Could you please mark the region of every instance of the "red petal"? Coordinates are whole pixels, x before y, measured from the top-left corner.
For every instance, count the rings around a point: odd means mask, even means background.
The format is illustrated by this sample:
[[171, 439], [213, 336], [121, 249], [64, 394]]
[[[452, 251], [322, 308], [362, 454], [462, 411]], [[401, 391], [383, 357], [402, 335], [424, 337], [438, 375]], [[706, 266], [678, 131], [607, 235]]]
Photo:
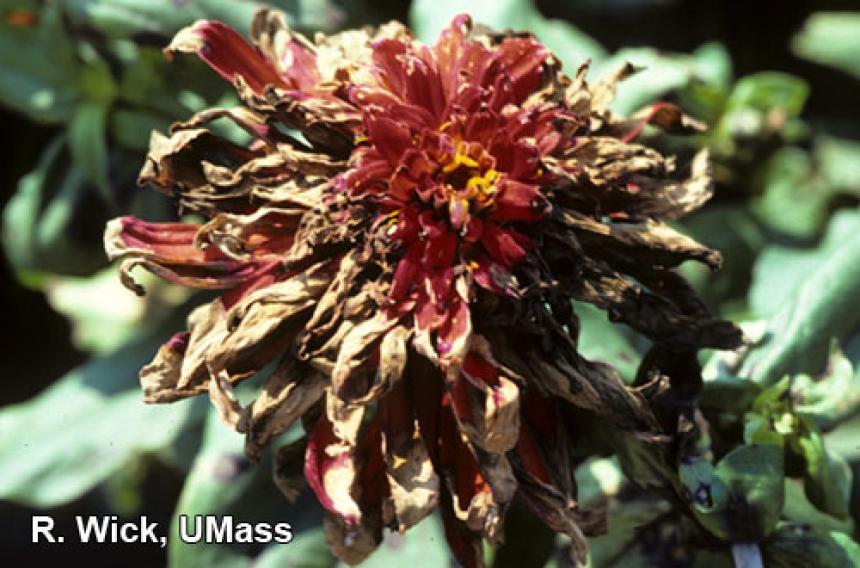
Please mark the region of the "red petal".
[[201, 226], [182, 223], [154, 223], [127, 216], [111, 221], [106, 232], [106, 247], [111, 258], [129, 257], [140, 260], [145, 267], [163, 278], [186, 286], [207, 289], [220, 289], [231, 288], [245, 281], [269, 266], [268, 262], [235, 260], [224, 255], [217, 247], [210, 246], [203, 251], [195, 245], [195, 236]]
[[511, 272], [504, 266], [482, 253], [474, 257], [474, 266], [472, 270], [472, 274], [475, 282], [482, 287], [496, 293], [515, 297], [516, 293], [513, 288], [515, 283]]
[[485, 223], [481, 241], [490, 256], [508, 268], [512, 267], [521, 261], [527, 255], [527, 250], [523, 245], [529, 244], [529, 240], [525, 236], [510, 229], [505, 229], [494, 223]]
[[247, 43], [243, 37], [231, 27], [221, 22], [201, 20], [180, 31], [165, 51], [169, 54], [175, 51], [194, 52], [219, 74], [232, 83], [237, 74], [244, 79], [251, 89], [258, 93], [262, 93], [267, 85], [272, 85], [288, 88], [289, 86], [281, 77], [275, 66], [256, 48]]
[[465, 352], [472, 328], [470, 313], [468, 302], [457, 294], [452, 294], [451, 304], [448, 308], [445, 321], [439, 330], [436, 345], [437, 351], [450, 364], [457, 366], [462, 363], [461, 356]]
[[444, 228], [434, 236], [429, 236], [424, 251], [421, 263], [423, 268], [428, 271], [452, 267], [457, 249], [457, 238], [454, 233]]
[[496, 206], [492, 214], [492, 218], [502, 221], [507, 220], [536, 221], [546, 215], [550, 207], [549, 201], [542, 193], [539, 186], [523, 183], [509, 179], [505, 179], [498, 184], [499, 192], [495, 202]]
[[351, 498], [343, 499], [338, 499], [338, 495], [333, 494], [332, 489], [345, 494], [350, 493], [351, 487], [333, 487], [331, 479], [327, 480], [327, 476], [337, 476], [339, 470], [350, 468], [353, 457], [347, 446], [343, 445], [336, 435], [332, 424], [326, 416], [322, 416], [318, 422], [308, 442], [305, 458], [305, 476], [309, 485], [315, 493], [321, 505], [326, 509], [344, 519], [347, 523], [355, 524], [360, 516], [360, 510]]
[[429, 50], [419, 54], [414, 53], [406, 42], [395, 39], [382, 39], [373, 45], [373, 60], [381, 74], [381, 78], [391, 92], [399, 95], [403, 102], [427, 109], [438, 121], [444, 108], [444, 98], [439, 74]]
[[367, 130], [368, 137], [375, 147], [391, 166], [396, 166], [400, 161], [405, 149], [412, 145], [411, 133], [407, 127], [387, 117], [372, 112], [365, 114], [364, 120]]
[[191, 334], [187, 331], [175, 333], [163, 346], [179, 354], [184, 354], [187, 349], [190, 336]]
[[442, 405], [439, 428], [440, 468], [451, 476], [454, 484], [453, 488], [459, 504], [462, 509], [467, 509], [473, 498], [480, 493], [491, 493], [491, 488], [481, 471], [481, 467], [471, 449], [462, 440], [459, 428], [453, 415], [447, 395], [442, 397]]
[[316, 54], [305, 46], [298, 42], [291, 34], [290, 40], [287, 44], [287, 48], [284, 52], [285, 58], [281, 61], [282, 69], [284, 69], [286, 77], [291, 80], [292, 86], [301, 91], [310, 91], [319, 83], [320, 77], [317, 62]]
[[279, 261], [274, 261], [267, 263], [262, 263], [257, 271], [244, 282], [232, 289], [224, 293], [221, 297], [221, 302], [226, 310], [251, 293], [275, 283], [282, 281], [296, 273], [287, 272], [284, 268], [283, 263]]
[[550, 476], [549, 471], [543, 457], [542, 452], [529, 428], [523, 424], [520, 428], [520, 435], [516, 447], [516, 451], [524, 467], [528, 473], [545, 484], [551, 485], [553, 482]]
[[418, 271], [420, 260], [424, 251], [424, 245], [419, 241], [415, 241], [409, 248], [406, 255], [399, 262], [392, 279], [392, 284], [389, 295], [392, 299], [396, 301], [404, 299], [409, 293], [415, 283], [415, 277]]
[[496, 48], [501, 60], [505, 65], [505, 74], [510, 80], [515, 101], [522, 102], [529, 95], [536, 90], [540, 83], [543, 73], [543, 64], [550, 53], [538, 42], [531, 38], [507, 38]]

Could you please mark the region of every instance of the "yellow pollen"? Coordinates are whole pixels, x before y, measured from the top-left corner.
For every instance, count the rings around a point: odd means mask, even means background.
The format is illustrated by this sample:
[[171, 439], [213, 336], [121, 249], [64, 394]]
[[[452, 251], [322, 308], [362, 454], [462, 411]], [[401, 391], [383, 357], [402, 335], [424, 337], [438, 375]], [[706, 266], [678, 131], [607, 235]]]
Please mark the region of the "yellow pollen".
[[484, 201], [489, 197], [496, 192], [495, 183], [500, 174], [494, 169], [490, 169], [485, 172], [483, 176], [474, 176], [469, 179], [466, 186], [469, 190], [469, 196], [475, 198], [479, 201]]
[[392, 465], [393, 469], [397, 469], [408, 462], [408, 460], [407, 459], [400, 456], [393, 456]]
[[462, 166], [470, 168], [474, 168], [478, 167], [478, 162], [472, 158], [464, 154], [458, 152], [448, 164], [443, 167], [443, 173], [450, 173]]
[[392, 225], [397, 224], [400, 211], [401, 210], [395, 210], [393, 211], [387, 215], [389, 217], [386, 222], [387, 225]]
[[452, 121], [448, 120], [443, 123], [443, 124], [439, 126], [438, 130], [441, 132], [445, 131], [448, 128], [453, 124]]
[[363, 142], [365, 142], [369, 140], [368, 136], [365, 134], [360, 134], [355, 136], [354, 140], [354, 144], [359, 144]]

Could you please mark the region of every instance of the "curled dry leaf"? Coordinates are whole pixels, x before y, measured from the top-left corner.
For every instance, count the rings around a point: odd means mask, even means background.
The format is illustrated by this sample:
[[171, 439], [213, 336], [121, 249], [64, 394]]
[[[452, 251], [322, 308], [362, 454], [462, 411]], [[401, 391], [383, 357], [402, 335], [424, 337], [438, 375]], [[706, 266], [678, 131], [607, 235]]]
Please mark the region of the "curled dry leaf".
[[[326, 510], [326, 534], [333, 551], [346, 562], [357, 563], [378, 547], [384, 526], [403, 532], [440, 507], [450, 547], [463, 566], [482, 566], [481, 539], [501, 542], [505, 514], [517, 492], [549, 527], [572, 538], [575, 560], [585, 561], [585, 536], [606, 526], [600, 511], [584, 511], [577, 505], [570, 445], [576, 434], [564, 416], [576, 413], [579, 425], [598, 419], [648, 440], [672, 440], [677, 433], [665, 393], [679, 385], [698, 385], [698, 366], [669, 366], [673, 353], [691, 362], [700, 347], [737, 347], [741, 332], [711, 314], [674, 269], [689, 259], [717, 269], [721, 257], [667, 224], [701, 206], [712, 195], [707, 153], [699, 153], [687, 167], [634, 140], [646, 123], [679, 134], [701, 129], [672, 105], [658, 105], [626, 120], [607, 110], [618, 81], [638, 70], [632, 64], [590, 86], [585, 64], [568, 78], [557, 59], [531, 35], [491, 32], [458, 15], [433, 46], [419, 44], [400, 23], [308, 39], [288, 28], [283, 14], [263, 9], [254, 20], [250, 43], [224, 24], [202, 20], [180, 32], [165, 52], [196, 54], [236, 87], [242, 106], [204, 110], [163, 134], [155, 133], [139, 180], [173, 197], [183, 210], [205, 217], [205, 224], [153, 223], [125, 216], [109, 223], [104, 239], [109, 257], [122, 260], [122, 281], [141, 294], [130, 270], [138, 265], [182, 286], [222, 291], [221, 296], [191, 313], [187, 330], [172, 337], [140, 373], [146, 402], [166, 402], [206, 392], [227, 421], [246, 436], [246, 452], [255, 460], [273, 439], [300, 419], [308, 436], [277, 451], [274, 479], [290, 499], [306, 481]], [[629, 389], [610, 365], [587, 360], [576, 350], [580, 327], [571, 299], [592, 303], [654, 342], [640, 372], [647, 385]], [[232, 388], [274, 361], [279, 362], [255, 400], [243, 408], [232, 395]], [[230, 119], [253, 138], [247, 145], [228, 141], [210, 129], [211, 121]]]

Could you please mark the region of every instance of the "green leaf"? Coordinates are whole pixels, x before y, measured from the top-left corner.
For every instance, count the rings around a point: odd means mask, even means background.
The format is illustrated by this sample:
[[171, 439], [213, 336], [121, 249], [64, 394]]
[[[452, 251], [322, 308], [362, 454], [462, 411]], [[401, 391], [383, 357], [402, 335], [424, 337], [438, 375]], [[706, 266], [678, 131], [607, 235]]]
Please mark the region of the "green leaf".
[[69, 126], [68, 133], [69, 146], [73, 160], [85, 175], [86, 179], [97, 187], [108, 202], [112, 202], [114, 198], [110, 191], [108, 179], [108, 152], [106, 134], [107, 107], [100, 103], [93, 102], [80, 105], [76, 111]]
[[4, 14], [9, 10], [27, 10], [36, 16], [38, 23], [32, 26], [13, 25], [5, 17], [0, 22], [0, 103], [28, 115], [30, 119], [42, 123], [55, 123], [70, 120], [80, 96], [80, 85], [78, 80], [82, 72], [82, 63], [76, 58], [74, 47], [63, 29], [58, 6], [54, 2], [44, 6], [40, 3], [17, 0], [3, 0], [0, 5]]
[[784, 481], [782, 448], [769, 444], [740, 445], [722, 458], [715, 468], [711, 470], [706, 462], [694, 460], [688, 464], [682, 464], [680, 470], [681, 476], [692, 497], [692, 510], [696, 518], [709, 532], [722, 539], [731, 541], [750, 542], [759, 540], [771, 532], [778, 522], [784, 503]]
[[595, 77], [613, 72], [628, 62], [645, 69], [619, 83], [616, 97], [610, 107], [623, 115], [627, 115], [658, 99], [670, 91], [682, 88], [694, 82], [707, 83], [723, 81], [725, 61], [717, 61], [725, 52], [718, 55], [719, 47], [712, 45], [698, 56], [662, 52], [652, 48], [623, 48], [600, 63], [595, 70]]
[[738, 80], [734, 87], [727, 104], [727, 110], [731, 112], [742, 109], [751, 109], [764, 112], [777, 109], [792, 117], [799, 115], [808, 97], [809, 88], [805, 81], [798, 77], [784, 73], [771, 71], [766, 71], [745, 76]]
[[[295, 504], [290, 504], [277, 488], [272, 478], [271, 452], [266, 452], [260, 464], [251, 464], [244, 455], [244, 437], [222, 423], [216, 411], [211, 409], [207, 418], [203, 443], [185, 483], [171, 523], [169, 549], [169, 564], [175, 568], [195, 567], [200, 566], [249, 568], [259, 551], [260, 544], [236, 543], [185, 543], [180, 538], [180, 516], [185, 515], [192, 519], [195, 515], [232, 516], [234, 523], [283, 522], [290, 523], [295, 539], [310, 527], [319, 526], [321, 521], [321, 508], [308, 492]], [[284, 548], [279, 552], [265, 552], [275, 556], [281, 565], [305, 566], [299, 561], [302, 547], [293, 548], [293, 544], [280, 545], [272, 543], [268, 549]], [[297, 437], [298, 431], [293, 431], [286, 436]]]
[[47, 146], [34, 170], [20, 179], [16, 192], [3, 211], [3, 244], [6, 254], [16, 270], [41, 271], [78, 275], [90, 273], [107, 262], [102, 249], [96, 249], [85, 239], [92, 227], [71, 231], [72, 224], [96, 217], [95, 240], [100, 234], [103, 217], [98, 216], [98, 207], [93, 207], [93, 201], [97, 200], [95, 189], [85, 183], [84, 174], [78, 166], [70, 161], [64, 138], [60, 136]]
[[809, 502], [804, 490], [802, 480], [786, 479], [785, 492], [785, 506], [783, 512], [783, 519], [790, 522], [809, 525], [828, 531], [844, 532], [852, 535], [855, 525], [851, 519], [839, 520], [821, 511]]
[[577, 500], [581, 507], [588, 508], [597, 505], [607, 497], [616, 496], [624, 486], [625, 480], [617, 459], [616, 457], [608, 458], [592, 459], [577, 468], [575, 472], [577, 491]]
[[849, 508], [852, 486], [852, 476], [851, 469], [842, 457], [826, 450], [821, 434], [816, 431], [811, 431], [797, 441], [805, 461], [804, 487], [808, 498], [819, 510], [841, 519], [847, 518], [851, 512]]
[[857, 261], [857, 252], [860, 248], [860, 231], [855, 231], [824, 257], [814, 270], [804, 275], [801, 285], [785, 302], [780, 310], [770, 321], [765, 340], [748, 354], [738, 375], [763, 384], [773, 384], [787, 374], [807, 372], [816, 373], [822, 370], [829, 355], [831, 337], [842, 338], [860, 322], [860, 311], [855, 309], [855, 300], [860, 292], [860, 265]]
[[731, 57], [726, 48], [723, 44], [716, 42], [709, 42], [696, 49], [693, 53], [693, 57], [696, 64], [696, 75], [705, 83], [712, 86], [723, 89], [727, 89], [731, 83], [733, 73]]
[[606, 312], [590, 304], [575, 301], [575, 311], [581, 322], [581, 330], [579, 338], [578, 350], [588, 359], [613, 365], [627, 384], [632, 383], [636, 375], [641, 357], [625, 336], [620, 325], [611, 323]]
[[828, 532], [812, 526], [784, 523], [762, 544], [763, 564], [769, 568], [848, 568], [860, 565], [860, 546], [847, 535], [839, 532]]
[[[228, 3], [221, 0], [188, 0], [178, 3], [174, 0], [66, 0], [64, 8], [74, 23], [86, 26], [112, 38], [130, 38], [148, 35], [154, 35], [168, 38], [180, 29], [199, 19], [210, 19], [222, 21], [245, 34], [249, 32], [254, 13], [261, 4], [251, 0], [234, 0]], [[288, 0], [271, 0], [267, 3], [285, 11], [291, 26], [306, 29], [333, 25], [333, 18], [324, 16], [332, 13], [334, 7], [328, 1], [317, 1], [311, 10], [302, 1]]]
[[71, 320], [73, 340], [79, 349], [105, 354], [112, 352], [141, 333], [144, 328], [153, 328], [163, 323], [172, 314], [181, 309], [180, 305], [191, 295], [189, 290], [168, 284], [151, 273], [142, 270], [134, 277], [147, 290], [147, 294], [142, 297], [131, 294], [118, 278], [116, 266], [112, 266], [90, 277], [49, 277], [44, 289], [51, 307]]
[[145, 405], [136, 380], [139, 368], [151, 358], [163, 338], [164, 330], [139, 339], [109, 356], [92, 361], [68, 374], [35, 399], [0, 410], [0, 499], [7, 499], [38, 507], [56, 506], [78, 498], [143, 454], [156, 452], [172, 443], [199, 414], [199, 407], [191, 401], [169, 405]]
[[816, 268], [838, 249], [860, 229], [860, 213], [849, 210], [836, 211], [831, 219], [824, 237], [818, 247], [812, 249], [773, 245], [769, 246], [762, 251], [753, 268], [753, 279], [749, 292], [749, 301], [755, 315], [759, 317], [773, 317], [789, 302], [791, 297], [803, 283], [806, 277], [815, 272]]
[[697, 263], [684, 263], [681, 267], [681, 272], [694, 286], [709, 305], [719, 305], [728, 300], [745, 295], [748, 284], [750, 271], [757, 254], [766, 242], [766, 237], [760, 221], [752, 214], [747, 206], [724, 206], [713, 204], [690, 216], [684, 223], [684, 231], [701, 242], [720, 251], [723, 256], [723, 267], [715, 272]]
[[469, 11], [474, 22], [484, 24], [502, 32], [508, 29], [533, 32], [536, 37], [555, 53], [564, 64], [574, 69], [587, 59], [598, 61], [605, 57], [605, 51], [595, 40], [566, 22], [544, 18], [530, 0], [503, 0], [473, 3], [467, 6], [455, 0], [415, 0], [410, 7], [410, 18], [411, 26], [417, 38], [430, 45], [435, 44], [439, 34], [457, 14]]
[[326, 541], [324, 531], [321, 527], [306, 530], [295, 536], [293, 540], [287, 545], [269, 547], [254, 561], [253, 568], [335, 568], [339, 563], [333, 556]]
[[815, 139], [815, 156], [820, 170], [830, 186], [838, 190], [848, 192], [854, 195], [860, 195], [860, 142], [828, 136], [820, 136]]
[[791, 385], [791, 395], [795, 411], [809, 420], [819, 429], [825, 431], [830, 430], [856, 414], [860, 406], [860, 368], [856, 367], [857, 360], [853, 363], [841, 352], [838, 342], [833, 341], [830, 358], [823, 374], [814, 377], [805, 374], [794, 376]]
[[860, 60], [856, 57], [860, 49], [860, 15], [855, 12], [819, 12], [811, 15], [805, 23], [802, 29], [792, 40], [792, 49], [798, 56], [815, 62], [834, 67], [860, 78]]
[[196, 20], [208, 18], [221, 20], [244, 32], [249, 30], [252, 17], [257, 5], [253, 2], [241, 0], [227, 3], [210, 0], [191, 0], [178, 5], [172, 0], [67, 0], [64, 4], [64, 8], [72, 20], [80, 25], [86, 25], [110, 37], [132, 37], [136, 35], [150, 34], [168, 37], [183, 27], [192, 23]]
[[[629, 556], [625, 558], [631, 548], [635, 550], [634, 554], [637, 558], [643, 552], [637, 544], [637, 539], [645, 527], [670, 510], [669, 504], [664, 501], [656, 501], [652, 499], [639, 499], [622, 502], [615, 513], [609, 515], [607, 533], [601, 536], [588, 538], [589, 552], [589, 566], [595, 567], [618, 566], [649, 566], [644, 558], [640, 560], [642, 564], [632, 563]], [[619, 562], [622, 557], [625, 561]]]
[[818, 174], [810, 154], [798, 147], [788, 146], [782, 148], [775, 153], [764, 168], [764, 188], [763, 195], [752, 202], [752, 209], [772, 228], [798, 238], [810, 238], [815, 236], [826, 220], [828, 213], [827, 206], [832, 195], [829, 184]]
[[389, 532], [377, 550], [367, 559], [361, 563], [361, 568], [387, 568], [393, 566], [447, 566], [450, 562], [450, 556], [446, 542], [441, 519], [436, 515], [431, 515], [402, 535], [396, 532]]
[[149, 134], [154, 130], [166, 132], [170, 125], [170, 120], [162, 115], [146, 111], [132, 111], [120, 110], [113, 113], [110, 118], [110, 132], [117, 143], [133, 150], [146, 151], [149, 147]]
[[[723, 375], [704, 382], [702, 394], [699, 401], [700, 407], [711, 411], [743, 414], [749, 407], [760, 392], [760, 387], [748, 380], [728, 375]], [[709, 371], [710, 367], [717, 358], [716, 354], [708, 363], [703, 371], [703, 376], [707, 372], [717, 372]]]
[[[179, 94], [183, 89], [192, 88], [196, 95], [203, 98], [203, 106], [210, 106], [216, 96], [230, 90], [229, 85], [195, 57], [179, 57], [169, 62], [160, 50], [151, 48], [139, 47], [129, 41], [118, 42], [115, 51], [122, 56], [124, 62], [118, 88], [119, 96], [125, 108], [121, 109], [133, 113], [150, 114], [163, 118], [184, 119], [192, 109], [181, 103]], [[138, 133], [144, 144], [148, 142], [149, 130], [143, 130]]]
[[[772, 71], [766, 71], [745, 76], [738, 80], [729, 96], [722, 116], [717, 124], [708, 134], [709, 145], [720, 157], [737, 159], [739, 150], [736, 143], [744, 141], [760, 141], [776, 135], [787, 141], [799, 140], [805, 133], [805, 128], [798, 118], [809, 94], [809, 87], [803, 79], [784, 73]], [[753, 155], [747, 150], [739, 153], [741, 158], [752, 159]]]

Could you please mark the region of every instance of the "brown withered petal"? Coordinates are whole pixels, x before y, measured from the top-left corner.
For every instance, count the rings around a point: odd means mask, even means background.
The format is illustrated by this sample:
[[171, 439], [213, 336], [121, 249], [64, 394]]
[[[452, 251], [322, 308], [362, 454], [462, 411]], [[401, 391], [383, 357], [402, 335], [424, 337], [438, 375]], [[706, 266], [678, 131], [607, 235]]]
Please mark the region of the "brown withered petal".
[[[468, 15], [457, 16], [432, 46], [422, 45], [399, 23], [308, 38], [290, 29], [282, 13], [262, 9], [253, 20], [250, 42], [221, 22], [199, 21], [178, 33], [166, 54], [195, 53], [235, 87], [241, 106], [203, 110], [164, 134], [154, 133], [139, 179], [174, 198], [181, 211], [203, 216], [205, 223], [153, 223], [125, 216], [109, 223], [104, 236], [109, 257], [120, 261], [123, 283], [143, 294], [131, 271], [139, 266], [181, 286], [220, 291], [220, 296], [190, 313], [186, 329], [166, 342], [140, 375], [145, 401], [162, 403], [206, 392], [225, 421], [246, 437], [246, 454], [257, 461], [271, 441], [300, 421], [306, 436], [276, 451], [274, 480], [290, 500], [307, 484], [325, 510], [326, 539], [340, 560], [357, 564], [380, 544], [384, 528], [406, 531], [439, 508], [451, 550], [463, 567], [483, 566], [482, 541], [503, 542], [505, 514], [517, 494], [549, 528], [570, 537], [575, 562], [586, 562], [586, 535], [606, 529], [603, 510], [583, 510], [576, 501], [574, 440], [583, 440], [591, 423], [631, 432], [639, 439], [667, 447], [685, 435], [679, 428], [700, 383], [696, 352], [702, 348], [733, 348], [742, 340], [739, 329], [711, 314], [676, 268], [688, 260], [719, 269], [720, 254], [684, 235], [671, 222], [699, 208], [713, 193], [707, 151], [682, 164], [637, 140], [647, 125], [678, 135], [705, 128], [672, 104], [656, 103], [625, 119], [609, 109], [619, 81], [640, 69], [631, 63], [590, 85], [585, 64], [568, 78], [557, 58], [533, 36], [474, 28]], [[612, 365], [586, 359], [578, 350], [580, 326], [572, 299], [593, 304], [651, 341], [634, 386], [626, 386]], [[243, 406], [232, 392], [236, 385], [274, 367], [255, 400]], [[242, 145], [217, 135], [211, 123], [224, 119], [243, 129], [252, 140]]]
[[287, 431], [289, 427], [323, 397], [326, 384], [325, 376], [294, 358], [287, 358], [282, 361], [263, 386], [260, 394], [250, 406], [247, 422], [245, 451], [250, 459], [259, 459], [261, 450], [266, 447], [271, 439]]
[[304, 475], [304, 459], [307, 449], [307, 437], [302, 437], [292, 443], [279, 447], [273, 461], [273, 476], [275, 484], [284, 496], [288, 499], [290, 503], [294, 503], [305, 489], [307, 485]]

